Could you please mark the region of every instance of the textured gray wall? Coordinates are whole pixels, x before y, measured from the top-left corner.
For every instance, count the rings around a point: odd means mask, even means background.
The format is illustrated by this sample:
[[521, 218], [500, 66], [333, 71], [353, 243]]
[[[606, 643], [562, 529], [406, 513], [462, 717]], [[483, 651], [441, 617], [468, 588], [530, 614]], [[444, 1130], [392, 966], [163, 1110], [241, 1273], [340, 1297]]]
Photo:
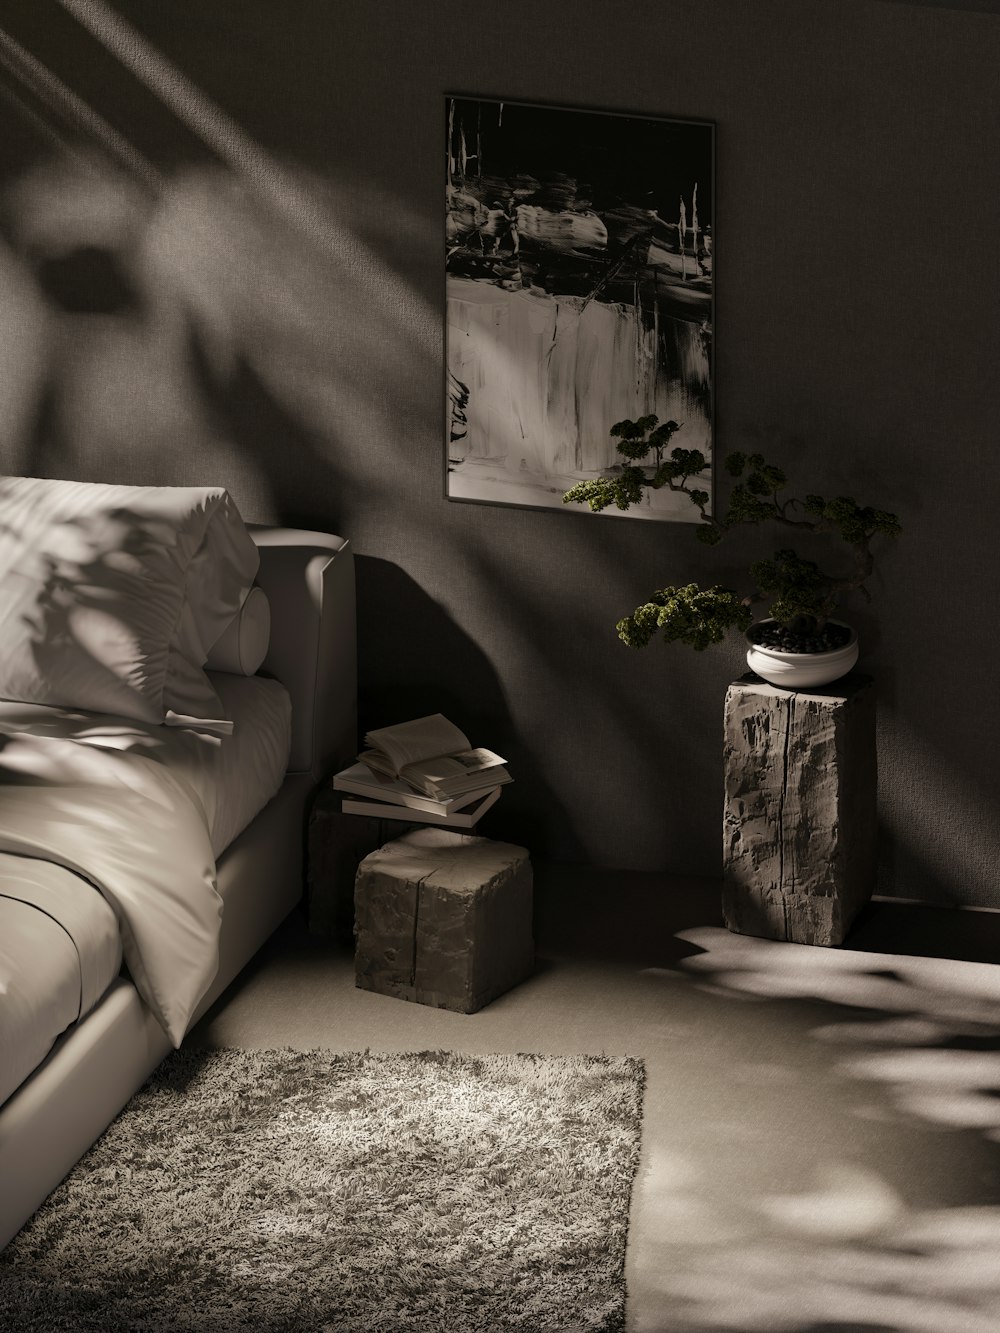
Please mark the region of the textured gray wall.
[[[439, 708], [508, 756], [517, 779], [482, 831], [523, 840], [538, 853], [627, 867], [710, 874], [720, 871], [721, 717], [726, 683], [743, 668], [736, 644], [698, 655], [657, 644], [637, 654], [617, 642], [613, 623], [664, 582], [734, 581], [757, 542], [751, 533], [708, 553], [686, 527], [445, 502], [441, 483], [443, 94], [447, 91], [713, 120], [717, 123], [717, 399], [719, 448], [764, 445], [812, 490], [850, 491], [901, 514], [906, 536], [880, 560], [872, 607], [855, 606], [866, 668], [878, 678], [885, 891], [1000, 907], [994, 616], [1000, 196], [997, 191], [999, 19], [988, 14], [868, 0], [635, 0], [627, 7], [568, 0], [380, 0], [199, 0], [198, 4], [122, 1], [115, 7], [150, 44], [128, 40], [115, 58], [50, 0], [5, 4], [0, 26], [120, 133], [99, 157], [64, 156], [81, 135], [72, 105], [20, 85], [4, 114], [0, 358], [0, 457], [4, 470], [113, 480], [228, 484], [248, 518], [335, 529], [354, 538], [359, 574], [363, 722], [373, 726]], [[65, 275], [52, 259], [85, 243], [98, 276]], [[87, 290], [94, 282], [114, 295], [101, 311]]]

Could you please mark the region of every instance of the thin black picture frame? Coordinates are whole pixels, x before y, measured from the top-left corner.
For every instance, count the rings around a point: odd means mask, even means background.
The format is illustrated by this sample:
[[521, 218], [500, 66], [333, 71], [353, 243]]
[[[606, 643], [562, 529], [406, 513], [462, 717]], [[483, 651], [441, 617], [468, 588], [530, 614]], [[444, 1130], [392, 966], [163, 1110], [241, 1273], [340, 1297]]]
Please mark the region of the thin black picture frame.
[[[715, 500], [716, 378], [714, 369], [716, 190], [716, 124], [712, 121], [449, 93], [445, 95], [446, 220], [443, 492], [448, 501], [591, 515], [587, 506], [562, 503], [562, 493], [585, 473], [598, 476], [617, 462], [609, 432], [615, 420], [665, 406], [657, 415], [682, 422], [673, 445], [702, 448], [711, 461], [698, 483]], [[534, 472], [538, 453], [522, 455], [515, 474], [509, 450], [494, 469], [502, 484], [485, 479], [492, 455], [464, 446], [460, 432], [468, 429], [474, 390], [482, 392], [482, 375], [469, 385], [456, 372], [453, 292], [456, 276], [477, 305], [485, 300], [492, 318], [502, 319], [507, 305], [557, 303], [551, 321], [601, 301], [604, 326], [612, 318], [607, 306], [627, 311], [628, 301], [617, 300], [633, 284], [632, 316], [659, 361], [659, 379], [645, 404], [639, 391], [632, 410], [609, 410], [599, 429], [591, 425], [585, 443], [580, 422], [572, 458], [565, 440], [555, 445], [544, 430], [543, 472]], [[660, 491], [651, 496], [662, 508], [605, 509], [602, 516], [697, 524], [700, 515], [686, 497]], [[565, 227], [585, 242], [546, 253], [545, 228]], [[494, 360], [510, 375], [533, 373], [530, 363], [522, 367], [500, 347]], [[508, 118], [502, 144], [489, 122], [494, 115]], [[463, 468], [478, 478], [472, 486], [455, 485], [456, 473]], [[669, 344], [684, 342], [687, 356], [670, 363]], [[677, 369], [699, 364], [698, 347], [704, 358], [689, 384]], [[663, 150], [652, 167], [642, 159], [652, 144]], [[550, 464], [555, 457], [574, 464], [564, 475]], [[673, 198], [680, 203], [677, 220], [663, 217]], [[675, 402], [694, 408], [694, 412], [669, 411]], [[621, 366], [614, 364], [615, 384], [625, 382]], [[630, 253], [621, 258], [629, 238], [639, 236]], [[476, 112], [475, 135], [463, 120]], [[462, 201], [456, 227], [455, 195], [467, 195]], [[482, 330], [471, 330], [489, 354]], [[503, 420], [493, 403], [491, 421]], [[576, 384], [573, 402], [584, 401]]]

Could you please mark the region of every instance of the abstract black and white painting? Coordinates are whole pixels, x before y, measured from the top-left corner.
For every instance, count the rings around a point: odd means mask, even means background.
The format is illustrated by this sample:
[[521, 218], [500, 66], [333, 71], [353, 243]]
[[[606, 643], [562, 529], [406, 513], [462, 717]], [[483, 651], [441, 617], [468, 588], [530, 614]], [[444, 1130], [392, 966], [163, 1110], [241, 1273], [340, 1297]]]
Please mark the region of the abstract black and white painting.
[[[447, 434], [446, 495], [457, 500], [561, 508], [563, 492], [580, 480], [609, 475], [621, 461], [608, 432], [615, 422], [652, 413], [681, 425], [670, 444], [712, 455], [713, 413], [712, 374], [714, 127], [710, 123], [554, 108], [515, 102], [449, 96], [447, 109]], [[628, 510], [630, 516], [661, 520], [698, 521], [688, 497], [662, 488]], [[698, 483], [711, 492], [711, 464]]]

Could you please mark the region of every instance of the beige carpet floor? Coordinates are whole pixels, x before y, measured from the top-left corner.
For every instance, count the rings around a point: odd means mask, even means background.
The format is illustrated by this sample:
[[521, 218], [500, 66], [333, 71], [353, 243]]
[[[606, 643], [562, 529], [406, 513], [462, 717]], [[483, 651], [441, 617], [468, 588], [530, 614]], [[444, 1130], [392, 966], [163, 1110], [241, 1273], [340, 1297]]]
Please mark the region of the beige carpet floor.
[[716, 884], [557, 866], [536, 867], [538, 969], [533, 978], [474, 1016], [458, 1015], [355, 990], [350, 952], [311, 935], [295, 914], [191, 1035], [208, 1046], [579, 1053], [639, 1056], [648, 1069], [642, 1155], [633, 1201], [627, 1258], [628, 1326], [635, 1333], [993, 1333], [1000, 1329], [1000, 972], [1000, 914], [951, 912], [901, 904], [876, 903], [840, 951], [772, 944], [731, 935], [720, 926]]

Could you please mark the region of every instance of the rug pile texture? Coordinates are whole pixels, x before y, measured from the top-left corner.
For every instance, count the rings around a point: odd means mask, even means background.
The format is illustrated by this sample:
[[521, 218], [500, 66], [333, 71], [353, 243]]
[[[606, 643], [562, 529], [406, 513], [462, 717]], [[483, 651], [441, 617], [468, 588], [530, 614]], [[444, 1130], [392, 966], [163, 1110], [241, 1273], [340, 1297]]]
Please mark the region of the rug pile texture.
[[628, 1057], [504, 1055], [473, 1057], [439, 1052], [336, 1054], [327, 1051], [179, 1051], [162, 1066], [0, 1258], [0, 1302], [4, 1330], [213, 1333], [504, 1333], [508, 1330], [623, 1330], [625, 1250], [631, 1189], [638, 1162], [644, 1072], [642, 1062]]

